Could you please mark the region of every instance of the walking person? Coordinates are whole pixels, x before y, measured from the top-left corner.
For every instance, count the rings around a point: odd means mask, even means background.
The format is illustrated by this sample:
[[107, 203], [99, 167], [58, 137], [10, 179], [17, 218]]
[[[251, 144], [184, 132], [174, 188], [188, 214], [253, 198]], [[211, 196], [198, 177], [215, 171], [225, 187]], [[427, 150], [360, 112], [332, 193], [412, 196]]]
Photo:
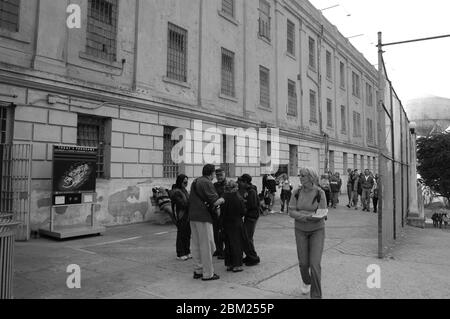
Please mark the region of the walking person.
[[259, 200], [257, 194], [257, 190], [256, 186], [252, 184], [252, 177], [247, 174], [243, 174], [238, 180], [239, 188], [239, 192], [244, 199], [245, 203], [246, 210], [244, 220], [245, 239], [244, 246], [244, 250], [246, 257], [244, 258], [244, 262], [246, 266], [254, 266], [260, 263], [260, 258], [257, 253], [255, 249], [254, 240], [254, 235], [258, 219], [260, 215], [259, 210]]
[[340, 178], [340, 177], [339, 173], [335, 173], [330, 179], [331, 202], [331, 207], [336, 209], [337, 208], [337, 204], [339, 201], [339, 196], [341, 189], [342, 181]]
[[352, 183], [353, 181], [352, 189], [353, 205], [355, 208], [355, 210], [357, 210], [358, 202], [358, 195], [359, 177], [358, 171], [359, 170], [355, 169], [352, 176]]
[[348, 202], [347, 207], [350, 208], [353, 206], [352, 193], [353, 173], [351, 168], [347, 169], [347, 177], [348, 175], [347, 184], [347, 190]]
[[177, 230], [176, 247], [177, 259], [184, 261], [192, 258], [190, 247], [191, 233], [189, 213], [189, 194], [187, 190], [188, 182], [188, 176], [182, 174], [177, 177], [176, 182], [172, 187], [171, 195], [172, 207], [175, 217]]
[[275, 202], [276, 186], [276, 181], [273, 175], [268, 175], [266, 180], [266, 184], [267, 192], [270, 202], [268, 206], [268, 209], [270, 214], [274, 214], [273, 207]]
[[373, 212], [376, 213], [377, 213], [378, 207], [379, 189], [378, 182], [379, 184], [379, 179], [378, 174], [375, 174], [374, 185], [372, 193], [372, 200], [374, 209]]
[[212, 260], [212, 255], [215, 250], [215, 246], [213, 232], [213, 219], [212, 215], [214, 215], [218, 206], [224, 204], [224, 199], [219, 197], [212, 182], [214, 178], [215, 166], [210, 164], [203, 166], [202, 177], [197, 178], [191, 185], [190, 200], [189, 207], [192, 238], [192, 243], [191, 247], [194, 264], [194, 279], [201, 279], [205, 281], [216, 280], [220, 278], [214, 271]]
[[365, 169], [364, 176], [361, 180], [362, 197], [363, 211], [371, 212], [370, 211], [370, 194], [374, 186], [374, 179], [370, 174], [370, 173], [369, 169]]
[[[224, 249], [223, 232], [222, 219], [220, 215], [216, 219], [214, 215], [213, 224], [214, 241], [215, 243], [216, 249], [213, 255], [219, 259], [224, 259]], [[225, 171], [221, 168], [217, 168], [215, 172], [217, 182], [213, 184], [220, 198], [224, 193], [224, 188], [227, 182], [226, 175]]]
[[325, 236], [325, 225], [324, 218], [316, 218], [310, 216], [314, 215], [317, 209], [326, 209], [325, 193], [319, 186], [319, 178], [317, 173], [314, 169], [308, 168], [302, 168], [299, 173], [301, 186], [296, 193], [295, 197], [296, 199], [295, 209], [290, 210], [289, 216], [295, 219], [295, 234], [299, 264], [301, 276], [301, 290], [304, 295], [310, 293], [310, 297], [316, 299], [322, 298], [321, 279], [321, 263], [324, 246]]
[[227, 267], [227, 271], [238, 272], [243, 271], [243, 260], [244, 242], [245, 240], [243, 218], [245, 214], [245, 203], [238, 191], [238, 184], [233, 181], [227, 181], [224, 188], [224, 193], [223, 197], [225, 202], [221, 207], [221, 211], [223, 226], [223, 236], [225, 247], [224, 252], [225, 266]]
[[331, 194], [330, 185], [329, 175], [328, 174], [324, 174], [322, 175], [321, 176], [320, 183], [320, 187], [321, 187], [325, 194], [327, 207], [331, 206], [330, 205]]
[[292, 194], [293, 187], [289, 180], [289, 178], [287, 174], [283, 174], [281, 178], [281, 182], [279, 186], [280, 186], [281, 190], [280, 201], [281, 199], [281, 213], [284, 213], [284, 209], [286, 206], [286, 212], [289, 213], [289, 204]]

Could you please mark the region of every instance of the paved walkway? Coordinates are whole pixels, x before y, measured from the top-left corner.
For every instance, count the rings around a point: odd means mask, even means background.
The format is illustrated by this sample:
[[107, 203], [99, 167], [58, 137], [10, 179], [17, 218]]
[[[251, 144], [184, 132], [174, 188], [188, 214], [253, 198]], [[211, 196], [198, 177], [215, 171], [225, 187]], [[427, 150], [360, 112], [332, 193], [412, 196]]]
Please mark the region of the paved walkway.
[[[60, 242], [42, 238], [16, 244], [15, 265], [15, 298], [190, 298], [259, 299], [270, 298], [279, 299], [304, 298], [299, 291], [299, 274], [292, 220], [285, 213], [261, 217], [255, 235], [256, 248], [263, 262], [255, 267], [246, 267], [242, 273], [226, 273], [223, 261], [215, 260], [215, 269], [222, 279], [211, 282], [204, 282], [192, 279], [192, 261], [176, 261], [175, 256], [175, 244], [176, 232], [174, 226], [145, 224], [109, 228], [104, 236], [85, 238]], [[326, 231], [326, 244], [322, 266], [323, 277], [322, 281], [324, 298], [450, 298], [450, 230], [406, 228], [390, 257], [382, 260], [377, 258], [377, 215], [340, 207], [330, 211]], [[78, 264], [81, 268], [81, 289], [67, 289], [66, 282], [68, 274], [66, 270], [69, 264]], [[367, 267], [372, 264], [381, 266], [381, 289], [368, 289], [366, 282], [368, 276]]]

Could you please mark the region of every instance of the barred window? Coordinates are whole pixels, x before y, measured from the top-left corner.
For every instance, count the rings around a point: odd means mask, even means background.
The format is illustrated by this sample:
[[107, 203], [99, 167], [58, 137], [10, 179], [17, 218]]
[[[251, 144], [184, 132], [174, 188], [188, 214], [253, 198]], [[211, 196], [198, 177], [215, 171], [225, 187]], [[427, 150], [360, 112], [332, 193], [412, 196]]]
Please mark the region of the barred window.
[[366, 83], [366, 102], [367, 106], [372, 107], [373, 105], [373, 91], [372, 86], [368, 83]]
[[295, 55], [295, 24], [289, 20], [287, 20], [287, 52], [293, 55]]
[[315, 41], [313, 38], [309, 37], [309, 66], [314, 69], [315, 69], [316, 65], [315, 58], [316, 60], [316, 54]]
[[310, 90], [310, 121], [315, 122], [317, 122], [317, 111], [316, 96], [316, 92], [312, 90]]
[[78, 115], [77, 140], [77, 145], [82, 146], [97, 147], [97, 178], [105, 178], [105, 147], [106, 143], [105, 138], [105, 133], [106, 119], [92, 116]]
[[19, 32], [19, 18], [20, 4], [20, 0], [0, 0], [0, 29], [3, 29], [14, 32]]
[[87, 33], [86, 53], [95, 57], [109, 61], [116, 61], [117, 55], [117, 34], [118, 0], [88, 0], [88, 10]]
[[345, 175], [349, 174], [347, 173], [348, 167], [348, 153], [345, 153], [344, 151], [343, 156], [343, 174]]
[[373, 123], [372, 119], [367, 119], [367, 142], [369, 143], [373, 143], [374, 141], [373, 127]]
[[7, 111], [8, 111], [6, 106], [0, 105], [0, 144], [4, 144], [6, 143], [7, 127]]
[[352, 72], [352, 94], [357, 97], [359, 98], [360, 96], [360, 79], [359, 75], [354, 72]]
[[332, 59], [331, 52], [327, 51], [326, 52], [326, 75], [328, 79], [331, 79], [332, 77]]
[[346, 107], [343, 105], [341, 105], [341, 131], [342, 133], [346, 133], [347, 132], [346, 117]]
[[228, 15], [232, 17], [234, 17], [234, 0], [222, 0], [222, 12], [223, 12]]
[[345, 88], [346, 86], [346, 81], [345, 70], [345, 66], [343, 62], [340, 62], [340, 86], [341, 88]]
[[353, 136], [356, 137], [361, 137], [361, 114], [355, 111], [353, 113], [353, 122], [354, 132]]
[[329, 127], [333, 127], [333, 123], [332, 110], [332, 101], [329, 99], [327, 99], [327, 126]]
[[187, 82], [187, 31], [169, 22], [168, 27], [168, 44], [167, 73], [167, 77], [181, 82]]
[[287, 114], [291, 116], [297, 116], [297, 101], [296, 84], [294, 81], [288, 80], [288, 107]]
[[270, 30], [271, 24], [270, 19], [271, 21], [270, 14], [270, 5], [267, 1], [263, 0], [260, 0], [259, 5], [259, 34], [260, 36], [265, 38], [270, 41]]
[[233, 97], [235, 96], [234, 73], [234, 53], [223, 48], [222, 49], [222, 56], [221, 79], [221, 93], [225, 95]]
[[270, 78], [269, 71], [266, 67], [260, 66], [260, 105], [267, 108], [270, 108]]
[[172, 150], [178, 141], [172, 139], [172, 134], [175, 129], [174, 127], [165, 126], [163, 136], [163, 178], [176, 178], [179, 174], [179, 168], [178, 164], [174, 163], [172, 156]]

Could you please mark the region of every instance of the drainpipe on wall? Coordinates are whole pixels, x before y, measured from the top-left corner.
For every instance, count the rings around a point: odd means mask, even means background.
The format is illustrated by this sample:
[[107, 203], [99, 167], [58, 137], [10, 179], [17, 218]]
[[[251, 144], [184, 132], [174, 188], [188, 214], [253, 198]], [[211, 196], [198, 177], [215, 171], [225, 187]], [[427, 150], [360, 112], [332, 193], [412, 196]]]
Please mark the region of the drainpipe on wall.
[[324, 28], [322, 24], [321, 26], [321, 30], [318, 39], [318, 50], [317, 59], [318, 81], [318, 103], [319, 119], [319, 123], [320, 133], [324, 138], [325, 153], [324, 162], [324, 172], [327, 171], [328, 163], [328, 141], [326, 132], [323, 131], [322, 114], [322, 84], [321, 63], [322, 41], [324, 30]]

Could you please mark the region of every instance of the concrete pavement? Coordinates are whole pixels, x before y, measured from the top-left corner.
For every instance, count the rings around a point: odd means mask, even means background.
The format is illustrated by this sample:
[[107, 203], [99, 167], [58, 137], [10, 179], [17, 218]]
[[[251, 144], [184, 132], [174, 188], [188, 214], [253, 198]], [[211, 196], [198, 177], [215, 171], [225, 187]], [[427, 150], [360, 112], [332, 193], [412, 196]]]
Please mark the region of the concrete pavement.
[[[163, 225], [141, 224], [109, 228], [104, 236], [84, 238], [59, 242], [44, 238], [36, 239], [26, 243], [16, 243], [14, 293], [16, 298], [135, 298], [156, 299], [160, 298], [199, 299], [208, 298], [239, 299], [243, 298], [262, 299], [268, 298], [281, 299], [304, 298], [299, 291], [300, 278], [294, 237], [293, 220], [284, 213], [260, 217], [255, 235], [255, 246], [261, 258], [261, 265], [246, 268], [240, 273], [226, 272], [222, 260], [215, 259], [215, 271], [221, 276], [220, 280], [209, 282], [192, 279], [192, 261], [179, 261], [175, 259], [175, 245], [176, 231], [174, 225]], [[396, 244], [391, 255], [383, 260], [377, 258], [377, 214], [351, 210], [341, 206], [330, 210], [327, 223], [325, 249], [322, 265], [322, 286], [324, 298], [450, 298], [450, 230], [422, 229], [407, 227]], [[69, 274], [66, 270], [69, 264], [78, 264], [81, 269], [81, 289], [67, 289], [66, 281]], [[381, 289], [368, 289], [367, 284], [367, 267], [373, 264], [379, 265], [381, 272]]]

